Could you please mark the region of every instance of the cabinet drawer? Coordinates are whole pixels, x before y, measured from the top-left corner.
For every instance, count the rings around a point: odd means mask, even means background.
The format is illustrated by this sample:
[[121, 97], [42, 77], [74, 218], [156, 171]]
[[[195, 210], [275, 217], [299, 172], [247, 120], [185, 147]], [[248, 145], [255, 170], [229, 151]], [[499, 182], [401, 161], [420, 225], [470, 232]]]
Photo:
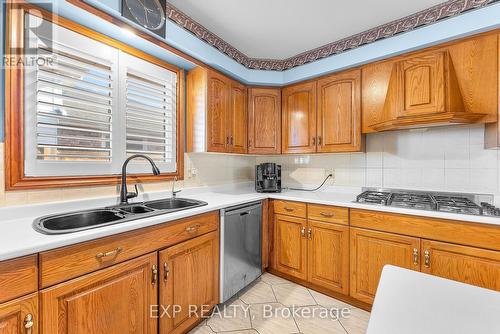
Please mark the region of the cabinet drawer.
[[96, 270], [139, 256], [218, 229], [219, 219], [219, 212], [215, 211], [210, 213], [170, 222], [160, 225], [116, 235], [40, 253], [40, 286], [44, 288]]
[[38, 272], [37, 255], [31, 255], [29, 256], [13, 259], [0, 262], [0, 303], [37, 291], [38, 283]]
[[347, 225], [349, 224], [349, 213], [348, 208], [343, 208], [331, 206], [323, 205], [311, 204], [307, 204], [307, 215], [308, 219]]
[[296, 217], [300, 217], [305, 218], [306, 216], [306, 203], [288, 201], [276, 200], [274, 202], [274, 212], [278, 214], [282, 214]]

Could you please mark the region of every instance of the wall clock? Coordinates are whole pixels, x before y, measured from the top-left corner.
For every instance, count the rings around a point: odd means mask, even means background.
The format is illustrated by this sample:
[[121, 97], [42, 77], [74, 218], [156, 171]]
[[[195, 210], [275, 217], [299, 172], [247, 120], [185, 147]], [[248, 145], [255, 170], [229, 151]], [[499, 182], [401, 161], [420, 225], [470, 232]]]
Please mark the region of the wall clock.
[[164, 38], [166, 30], [165, 24], [166, 22], [165, 10], [166, 6], [166, 0], [122, 0], [122, 16], [129, 19], [156, 34]]

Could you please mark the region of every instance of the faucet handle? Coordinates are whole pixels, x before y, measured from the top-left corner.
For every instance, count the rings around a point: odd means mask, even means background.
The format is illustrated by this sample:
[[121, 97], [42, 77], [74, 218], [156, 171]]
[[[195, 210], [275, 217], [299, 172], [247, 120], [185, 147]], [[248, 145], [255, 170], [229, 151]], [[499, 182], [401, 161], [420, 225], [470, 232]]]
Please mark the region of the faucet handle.
[[126, 195], [127, 199], [129, 199], [137, 197], [139, 192], [138, 189], [137, 184], [134, 185], [135, 191], [136, 192], [128, 192]]

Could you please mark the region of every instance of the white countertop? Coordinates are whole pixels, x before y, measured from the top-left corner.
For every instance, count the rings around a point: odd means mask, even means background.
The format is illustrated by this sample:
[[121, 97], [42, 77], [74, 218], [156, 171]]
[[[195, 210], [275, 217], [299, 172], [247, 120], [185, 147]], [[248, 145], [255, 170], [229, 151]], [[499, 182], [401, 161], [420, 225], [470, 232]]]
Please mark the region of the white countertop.
[[[35, 218], [45, 215], [80, 210], [103, 207], [117, 204], [117, 198], [106, 198], [35, 205], [0, 208], [0, 261], [86, 241], [175, 220], [182, 218], [262, 199], [270, 198], [330, 205], [379, 211], [455, 220], [494, 225], [500, 226], [500, 218], [457, 214], [362, 204], [353, 202], [362, 189], [350, 188], [328, 187], [317, 192], [286, 191], [275, 194], [264, 194], [254, 192], [253, 184], [247, 183], [226, 186], [194, 188], [184, 190], [177, 196], [205, 201], [208, 205], [196, 208], [170, 213], [73, 233], [53, 235], [42, 234], [33, 229], [32, 224]], [[170, 192], [158, 192], [144, 195], [139, 200], [150, 200], [170, 197]]]
[[386, 265], [383, 270], [370, 317], [366, 334], [441, 334], [445, 333], [462, 334], [478, 333], [485, 334], [500, 334], [500, 323], [498, 316], [500, 312], [500, 293], [496, 291], [482, 288], [415, 271], [389, 265]]

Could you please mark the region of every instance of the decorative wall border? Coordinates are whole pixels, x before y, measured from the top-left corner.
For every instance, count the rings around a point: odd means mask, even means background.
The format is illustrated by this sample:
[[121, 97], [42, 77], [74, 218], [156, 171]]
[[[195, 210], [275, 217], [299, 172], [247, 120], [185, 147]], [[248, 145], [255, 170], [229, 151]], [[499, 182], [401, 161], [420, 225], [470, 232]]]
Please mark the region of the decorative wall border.
[[416, 13], [374, 28], [302, 53], [284, 60], [270, 59], [250, 58], [215, 34], [210, 31], [174, 6], [167, 2], [167, 17], [175, 23], [192, 33], [197, 37], [235, 60], [249, 69], [282, 71], [334, 55], [383, 39], [387, 38], [431, 24], [441, 20], [462, 14], [470, 10], [481, 8], [500, 1], [500, 0], [450, 0]]

